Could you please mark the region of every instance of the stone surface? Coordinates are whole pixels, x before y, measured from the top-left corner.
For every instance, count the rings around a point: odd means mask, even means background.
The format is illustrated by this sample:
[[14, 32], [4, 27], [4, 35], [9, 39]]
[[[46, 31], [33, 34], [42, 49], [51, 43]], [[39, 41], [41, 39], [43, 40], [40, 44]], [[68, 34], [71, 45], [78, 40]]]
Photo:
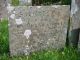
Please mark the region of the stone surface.
[[70, 7], [68, 6], [62, 5], [64, 6], [60, 5], [62, 6], [58, 5], [53, 5], [55, 6], [27, 6], [29, 7], [22, 6], [24, 7], [19, 6], [14, 8], [15, 9], [10, 12], [12, 13], [9, 13], [9, 15], [10, 17], [13, 13], [13, 17], [11, 17], [13, 18], [9, 17], [9, 25], [10, 23], [9, 30], [9, 36], [10, 38], [9, 37], [10, 45], [10, 54], [13, 55], [20, 55], [22, 54], [27, 55], [31, 52], [43, 49], [50, 48], [54, 48], [56, 49], [61, 48], [65, 46], [66, 38], [67, 29], [69, 17], [70, 9]]
[[6, 10], [7, 2], [4, 0], [0, 0], [0, 19], [7, 18], [7, 8]]
[[[80, 48], [80, 38], [78, 38], [80, 31], [80, 0], [72, 0], [71, 11], [71, 31], [75, 30], [76, 32], [74, 32], [74, 37], [72, 37], [75, 41], [74, 40], [74, 44], [79, 44], [78, 45], [79, 50]], [[77, 31], [79, 33], [76, 33]], [[76, 39], [75, 37], [76, 35]], [[78, 40], [79, 40], [79, 41], [78, 42]], [[77, 43], [75, 43], [75, 42], [76, 42]]]

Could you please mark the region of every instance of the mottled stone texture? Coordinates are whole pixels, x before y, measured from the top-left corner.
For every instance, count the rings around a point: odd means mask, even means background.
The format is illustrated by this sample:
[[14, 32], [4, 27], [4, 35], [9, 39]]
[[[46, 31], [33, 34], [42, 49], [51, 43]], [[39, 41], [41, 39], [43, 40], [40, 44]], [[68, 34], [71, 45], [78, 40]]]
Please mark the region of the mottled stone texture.
[[5, 0], [0, 0], [0, 19], [8, 17], [7, 16], [7, 11], [6, 7], [7, 3]]
[[80, 48], [80, 40], [79, 36], [80, 30], [80, 0], [72, 0], [71, 13], [71, 30], [69, 31], [73, 31], [71, 37], [72, 35], [71, 39], [72, 38], [71, 40], [73, 45], [76, 47], [78, 45], [79, 50]]
[[12, 18], [13, 17], [9, 17], [10, 20], [9, 21], [10, 24], [9, 29], [9, 33], [10, 49], [11, 55], [18, 55], [23, 54], [27, 55], [31, 52], [47, 48], [55, 48], [55, 49], [64, 47], [65, 46], [66, 38], [67, 29], [68, 23], [69, 18], [70, 8], [69, 6], [63, 6], [65, 5], [61, 6], [57, 5], [55, 7], [55, 5], [53, 6], [33, 6], [23, 7], [25, 6], [21, 7], [15, 7], [15, 8], [9, 15], [11, 16], [12, 14], [16, 16]]

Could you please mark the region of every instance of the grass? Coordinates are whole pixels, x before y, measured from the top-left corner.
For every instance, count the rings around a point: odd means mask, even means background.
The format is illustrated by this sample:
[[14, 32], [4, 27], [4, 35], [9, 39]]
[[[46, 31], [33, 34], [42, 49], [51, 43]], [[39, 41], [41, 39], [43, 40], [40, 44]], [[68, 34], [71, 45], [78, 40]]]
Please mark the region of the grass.
[[64, 50], [63, 51], [57, 50], [50, 50], [44, 51], [33, 53], [31, 54], [30, 59], [33, 60], [78, 60], [78, 56], [76, 55], [78, 55], [76, 50], [75, 50], [72, 48], [64, 48]]
[[9, 40], [8, 42], [9, 37], [8, 34], [9, 36], [8, 31], [8, 20], [7, 19], [3, 19], [3, 21], [0, 21], [0, 54], [7, 53], [9, 50]]
[[[40, 4], [45, 5], [50, 5], [56, 3], [58, 4], [59, 1], [61, 1], [60, 5], [61, 4], [64, 5], [70, 5], [71, 4], [71, 0], [37, 0], [32, 0], [32, 5], [42, 5]], [[19, 2], [20, 4], [19, 0], [12, 0], [11, 4], [14, 6], [19, 6]]]
[[71, 4], [71, 0], [32, 0], [32, 5], [50, 5], [54, 4], [61, 5], [70, 5]]
[[76, 51], [78, 50], [71, 48], [65, 48], [62, 50], [53, 50], [55, 49], [49, 50], [43, 50], [31, 53], [30, 55], [26, 56], [16, 56], [10, 57], [8, 53], [9, 53], [9, 44], [8, 39], [9, 41], [8, 34], [8, 23], [7, 19], [5, 19], [1, 22], [0, 23], [0, 60], [80, 60], [80, 53]]
[[64, 48], [64, 50], [63, 51], [57, 50], [45, 50], [31, 53], [29, 56], [15, 56], [17, 57], [13, 56], [15, 57], [10, 57], [9, 55], [5, 54], [4, 55], [0, 57], [0, 60], [80, 60], [80, 54], [76, 51], [78, 50], [74, 50], [73, 48]]
[[61, 4], [64, 5], [70, 5], [71, 4], [71, 0], [61, 0]]
[[10, 3], [14, 6], [19, 6], [19, 0], [12, 0], [12, 3]]

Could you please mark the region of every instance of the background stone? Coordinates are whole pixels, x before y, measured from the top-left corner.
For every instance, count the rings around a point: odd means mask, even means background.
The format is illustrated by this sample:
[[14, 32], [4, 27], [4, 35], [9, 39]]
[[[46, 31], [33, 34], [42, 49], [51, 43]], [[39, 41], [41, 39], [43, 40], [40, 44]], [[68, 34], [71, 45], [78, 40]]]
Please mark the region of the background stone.
[[7, 5], [7, 1], [5, 0], [0, 0], [0, 19], [7, 18], [7, 11], [6, 7]]

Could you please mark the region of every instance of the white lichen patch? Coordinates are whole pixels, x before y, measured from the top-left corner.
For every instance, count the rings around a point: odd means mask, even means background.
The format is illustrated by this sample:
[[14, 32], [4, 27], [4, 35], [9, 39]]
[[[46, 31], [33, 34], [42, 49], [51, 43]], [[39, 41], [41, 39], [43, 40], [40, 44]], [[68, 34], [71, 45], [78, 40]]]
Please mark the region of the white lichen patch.
[[65, 7], [67, 5], [61, 5]]
[[48, 40], [46, 44], [49, 45], [49, 44]]
[[1, 23], [3, 20], [2, 16], [0, 19]]
[[27, 45], [24, 47], [27, 49], [29, 49], [29, 46]]
[[14, 14], [17, 12], [13, 11]]
[[11, 14], [10, 17], [11, 19], [15, 19], [15, 14]]
[[29, 55], [29, 49], [30, 49], [28, 45], [25, 45], [24, 50], [25, 55]]
[[41, 8], [43, 6], [37, 6], [37, 8]]
[[47, 39], [50, 41], [52, 39]]
[[64, 32], [66, 35], [67, 33], [67, 29], [65, 27]]
[[32, 14], [31, 12], [31, 16], [34, 16], [33, 12]]
[[28, 40], [27, 42], [29, 43], [31, 41]]
[[28, 3], [31, 3], [33, 1], [31, 0], [27, 0]]
[[52, 5], [52, 7], [57, 8], [61, 6], [58, 5]]
[[23, 23], [21, 18], [17, 19], [15, 19], [17, 25], [21, 25]]
[[76, 13], [78, 10], [79, 9], [75, 1], [76, 0], [72, 0], [71, 11], [71, 18], [75, 13], [76, 15]]
[[32, 32], [30, 31], [32, 30], [25, 30], [24, 35], [25, 36], [26, 36], [27, 40], [29, 38]]
[[15, 7], [11, 6], [12, 5], [8, 3], [7, 9], [9, 14], [13, 9], [14, 11], [14, 8]]

